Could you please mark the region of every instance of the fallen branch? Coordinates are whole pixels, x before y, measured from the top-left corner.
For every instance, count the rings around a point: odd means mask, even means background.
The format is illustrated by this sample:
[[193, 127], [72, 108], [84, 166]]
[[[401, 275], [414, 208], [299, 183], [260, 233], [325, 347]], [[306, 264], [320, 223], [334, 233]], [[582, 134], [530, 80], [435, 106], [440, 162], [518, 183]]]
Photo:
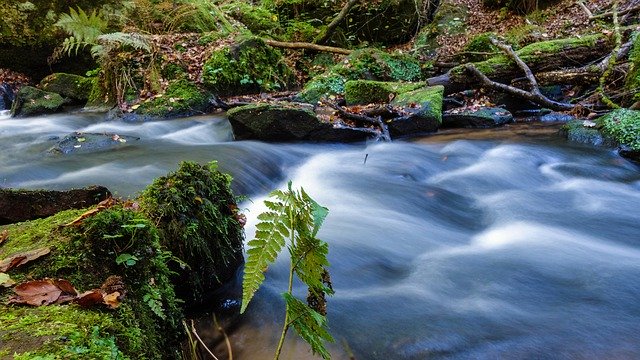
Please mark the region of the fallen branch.
[[191, 320], [191, 329], [190, 329], [192, 333], [196, 338], [198, 341], [204, 348], [214, 360], [219, 360], [213, 353], [206, 345], [200, 337], [196, 331], [195, 327], [194, 322], [195, 321]]
[[473, 64], [469, 64], [465, 65], [466, 70], [478, 78], [483, 85], [495, 90], [511, 94], [515, 96], [523, 98], [545, 107], [555, 110], [570, 110], [574, 108], [574, 105], [555, 101], [548, 98], [541, 93], [537, 82], [531, 70], [514, 51], [510, 46], [491, 38], [491, 42], [502, 50], [510, 58], [514, 61], [521, 70], [523, 70], [527, 79], [530, 84], [531, 90], [527, 91], [511, 86], [493, 81], [476, 68]]
[[385, 141], [391, 141], [391, 139], [387, 125], [383, 121], [381, 116], [371, 117], [364, 115], [355, 114], [347, 111], [343, 108], [336, 104], [329, 102], [323, 102], [335, 110], [339, 113], [341, 117], [351, 120], [376, 125], [380, 128], [382, 139]]
[[638, 5], [637, 5], [621, 11], [612, 10], [612, 11], [590, 16], [589, 19], [590, 20], [605, 18], [607, 17], [620, 16], [633, 12], [640, 10], [640, 4]]
[[349, 49], [320, 45], [312, 43], [302, 42], [283, 42], [270, 39], [262, 39], [266, 44], [275, 47], [294, 49], [303, 49], [334, 53], [349, 55], [354, 51]]
[[216, 327], [222, 334], [224, 338], [227, 349], [228, 355], [228, 360], [233, 360], [233, 357], [231, 344], [229, 338], [226, 333], [223, 327], [218, 323], [217, 318], [215, 313], [214, 312], [213, 317], [214, 323]]
[[349, 0], [343, 7], [340, 12], [332, 21], [327, 27], [321, 36], [314, 41], [315, 43], [322, 44], [327, 42], [332, 35], [335, 30], [338, 26], [340, 22], [342, 22], [347, 15], [351, 9], [359, 0]]

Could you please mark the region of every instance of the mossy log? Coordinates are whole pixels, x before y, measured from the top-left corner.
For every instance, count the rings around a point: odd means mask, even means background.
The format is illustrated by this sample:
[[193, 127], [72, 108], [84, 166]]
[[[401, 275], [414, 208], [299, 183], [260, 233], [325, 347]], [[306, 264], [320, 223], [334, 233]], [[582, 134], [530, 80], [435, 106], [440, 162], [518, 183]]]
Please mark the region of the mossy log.
[[[516, 51], [517, 55], [526, 63], [534, 74], [554, 72], [564, 69], [570, 69], [583, 66], [608, 54], [612, 45], [609, 39], [603, 35], [590, 35], [579, 38], [552, 40], [531, 44]], [[510, 83], [515, 79], [523, 77], [522, 70], [507, 55], [498, 55], [485, 61], [473, 63], [474, 67], [483, 73], [491, 80], [503, 83]], [[429, 85], [444, 85], [446, 93], [450, 93], [478, 86], [480, 82], [469, 71], [465, 63], [453, 68], [446, 74], [428, 79]], [[559, 76], [546, 76], [544, 85], [565, 81], [567, 77]]]

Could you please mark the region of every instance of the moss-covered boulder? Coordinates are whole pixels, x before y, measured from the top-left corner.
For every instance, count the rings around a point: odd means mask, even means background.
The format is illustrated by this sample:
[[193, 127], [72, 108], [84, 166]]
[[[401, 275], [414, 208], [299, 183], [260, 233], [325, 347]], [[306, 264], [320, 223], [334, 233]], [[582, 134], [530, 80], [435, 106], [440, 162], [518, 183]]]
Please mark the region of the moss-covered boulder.
[[600, 121], [596, 122], [588, 120], [572, 120], [563, 125], [561, 129], [560, 134], [572, 142], [595, 146], [602, 146], [613, 147], [617, 143], [611, 137], [604, 135], [601, 131]]
[[162, 93], [150, 99], [132, 107], [133, 111], [131, 114], [126, 114], [124, 118], [137, 118], [132, 120], [164, 119], [189, 116], [206, 113], [210, 109], [211, 105], [209, 101], [212, 95], [207, 91], [200, 88], [195, 84], [185, 79], [181, 79], [171, 81], [166, 90]]
[[374, 103], [386, 103], [392, 100], [396, 95], [421, 88], [425, 86], [425, 83], [386, 82], [366, 80], [352, 80], [345, 83], [345, 99], [348, 105], [352, 105]]
[[190, 162], [182, 162], [178, 170], [155, 180], [141, 195], [140, 203], [146, 214], [158, 225], [163, 245], [175, 256], [188, 265], [172, 267], [177, 277], [174, 282], [178, 296], [192, 305], [210, 301], [213, 293], [232, 278], [244, 260], [243, 255], [243, 240], [242, 219], [238, 212], [236, 200], [230, 188], [231, 177], [218, 171], [216, 164], [202, 165]]
[[242, 106], [229, 110], [227, 114], [237, 140], [245, 140], [252, 139], [272, 142], [295, 141], [318, 141], [341, 142], [364, 141], [369, 134], [346, 127], [333, 126], [334, 124], [322, 121], [314, 112], [312, 106], [303, 106], [299, 104], [282, 102], [277, 104], [259, 104]]
[[402, 93], [395, 97], [391, 103], [393, 107], [398, 108], [407, 115], [400, 118], [395, 118], [388, 123], [389, 132], [392, 137], [399, 137], [434, 132], [439, 128], [442, 122], [442, 110], [444, 86], [433, 86], [431, 87], [426, 87], [411, 91]]
[[494, 107], [483, 107], [479, 108], [472, 108], [454, 109], [443, 113], [442, 120], [442, 128], [484, 128], [501, 126], [508, 123], [513, 122], [513, 115], [508, 111], [502, 108]]
[[611, 112], [600, 119], [603, 133], [613, 138], [623, 149], [624, 153], [628, 156], [640, 159], [640, 111], [625, 109], [616, 109]]
[[19, 90], [17, 94], [11, 110], [13, 116], [20, 117], [34, 116], [54, 113], [62, 111], [65, 101], [59, 94], [45, 91], [29, 86], [24, 86]]
[[63, 210], [84, 208], [94, 205], [111, 196], [110, 190], [102, 186], [92, 186], [84, 188], [60, 191], [54, 190], [32, 190], [10, 189], [0, 189], [0, 224], [6, 224], [19, 222], [51, 216]]
[[215, 51], [204, 64], [202, 78], [203, 84], [214, 93], [222, 95], [235, 95], [257, 93], [265, 91], [285, 90], [295, 83], [295, 78], [292, 70], [288, 67], [279, 51], [265, 44], [261, 39], [253, 37], [251, 38], [239, 38], [235, 44], [227, 46]]
[[54, 73], [44, 78], [39, 84], [39, 88], [45, 91], [59, 94], [64, 98], [69, 99], [71, 103], [82, 104], [86, 103], [91, 92], [92, 84], [90, 79], [79, 75], [63, 73]]
[[418, 60], [408, 55], [399, 53], [389, 53], [375, 49], [361, 49], [354, 52], [343, 61], [332, 67], [326, 72], [315, 77], [305, 84], [304, 88], [296, 97], [302, 102], [315, 103], [324, 96], [343, 95], [345, 91], [344, 86], [348, 80], [404, 81], [419, 81], [422, 76], [422, 69]]
[[76, 304], [42, 306], [33, 308], [6, 304], [12, 293], [11, 289], [0, 286], [0, 354], [18, 359], [62, 359], [66, 358], [117, 359], [151, 358], [156, 359], [170, 359], [179, 357], [182, 311], [177, 301], [170, 280], [171, 272], [167, 266], [171, 256], [161, 247], [156, 226], [139, 212], [119, 206], [99, 212], [83, 221], [79, 226], [63, 226], [81, 215], [85, 210], [68, 210], [48, 218], [0, 227], [0, 232], [7, 230], [8, 239], [0, 248], [0, 259], [5, 259], [32, 250], [46, 248], [51, 252], [39, 259], [8, 272], [12, 279], [18, 283], [31, 279], [66, 279], [80, 292], [101, 287], [111, 275], [119, 275], [122, 285], [118, 292], [124, 296], [119, 307], [113, 311], [99, 305], [85, 309]]

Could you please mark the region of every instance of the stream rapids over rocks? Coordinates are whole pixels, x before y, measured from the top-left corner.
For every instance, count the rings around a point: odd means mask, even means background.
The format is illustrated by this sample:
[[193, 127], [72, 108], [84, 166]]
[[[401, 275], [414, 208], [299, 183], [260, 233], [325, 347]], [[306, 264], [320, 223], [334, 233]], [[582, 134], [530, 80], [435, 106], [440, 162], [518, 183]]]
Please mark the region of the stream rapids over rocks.
[[[241, 206], [248, 219], [245, 236], [250, 240], [266, 194], [290, 180], [331, 211], [318, 236], [329, 243], [330, 272], [336, 293], [328, 302], [329, 327], [337, 342], [329, 346], [334, 359], [349, 359], [350, 352], [358, 359], [640, 359], [640, 168], [608, 150], [572, 145], [552, 135], [516, 137], [508, 136], [460, 140], [460, 136], [424, 138], [388, 143], [348, 144], [271, 144], [249, 141], [232, 142], [231, 127], [223, 116], [212, 116], [132, 124], [105, 120], [103, 115], [83, 113], [15, 119], [0, 114], [0, 187], [59, 189], [97, 184], [106, 186], [117, 196], [133, 196], [156, 178], [176, 168], [181, 160], [218, 161], [221, 169], [233, 175], [235, 192], [249, 197]], [[247, 312], [228, 331], [236, 359], [263, 359], [272, 357], [283, 317], [283, 302], [279, 294], [287, 286], [287, 252], [269, 269], [264, 287], [257, 294]], [[120, 134], [141, 138], [116, 149], [74, 154], [51, 154], [47, 152], [57, 141], [75, 132]], [[282, 359], [312, 359], [307, 345], [290, 335]], [[198, 328], [216, 352], [225, 353], [210, 320], [200, 319]], [[305, 298], [306, 288], [295, 294]]]

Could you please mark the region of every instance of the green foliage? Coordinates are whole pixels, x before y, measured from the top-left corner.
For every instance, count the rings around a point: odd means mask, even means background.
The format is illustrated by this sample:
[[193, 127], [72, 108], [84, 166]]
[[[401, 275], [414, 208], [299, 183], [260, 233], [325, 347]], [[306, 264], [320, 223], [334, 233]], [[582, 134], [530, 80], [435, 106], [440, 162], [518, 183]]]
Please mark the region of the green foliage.
[[210, 93], [199, 88], [194, 83], [184, 79], [180, 79], [171, 81], [162, 97], [158, 97], [148, 102], [143, 102], [136, 111], [137, 114], [164, 118], [168, 117], [187, 116], [204, 113], [209, 106]]
[[[326, 359], [331, 358], [324, 345], [324, 341], [334, 341], [326, 329], [327, 325], [325, 314], [326, 308], [325, 294], [333, 293], [326, 268], [329, 264], [327, 259], [328, 244], [316, 237], [319, 230], [329, 211], [317, 203], [302, 189], [295, 191], [289, 181], [287, 191], [275, 190], [269, 195], [272, 199], [264, 202], [268, 210], [258, 216], [259, 222], [256, 226], [255, 238], [248, 243], [249, 247], [243, 281], [243, 296], [241, 313], [245, 311], [249, 303], [264, 280], [264, 273], [270, 264], [274, 262], [285, 244], [290, 252], [290, 265], [288, 289], [283, 295], [286, 305], [285, 323], [275, 357], [278, 358], [288, 329], [291, 325], [301, 337], [310, 344], [313, 352], [319, 354]], [[295, 274], [309, 289], [308, 305], [292, 296], [293, 278]]]
[[281, 26], [278, 20], [278, 16], [263, 6], [253, 4], [249, 4], [243, 1], [235, 1], [220, 6], [220, 8], [223, 12], [244, 25], [254, 34], [266, 33], [267, 34], [277, 34], [282, 31]]
[[242, 227], [236, 217], [237, 213], [235, 198], [230, 189], [231, 178], [217, 170], [216, 164], [202, 165], [192, 162], [182, 162], [177, 171], [158, 178], [144, 190], [140, 198], [141, 206], [151, 219], [158, 224], [164, 246], [168, 248], [174, 256], [188, 264], [198, 264], [198, 270], [175, 266], [177, 291], [186, 301], [203, 301], [206, 291], [211, 291], [232, 276], [237, 264], [242, 260], [242, 246], [243, 238]]
[[204, 65], [203, 70], [203, 84], [219, 94], [234, 95], [286, 89], [294, 80], [293, 73], [290, 68], [286, 65], [280, 52], [268, 46], [260, 38], [250, 38], [241, 41], [237, 44], [214, 52]]
[[73, 54], [77, 55], [80, 50], [88, 46], [91, 48], [91, 53], [95, 58], [101, 51], [101, 46], [98, 42], [98, 37], [106, 31], [108, 25], [108, 21], [102, 11], [93, 10], [90, 15], [80, 8], [77, 9], [69, 8], [69, 14], [61, 14], [55, 25], [71, 35], [64, 40], [62, 47], [62, 51], [70, 56]]
[[625, 82], [625, 89], [630, 96], [628, 96], [631, 103], [640, 100], [640, 36], [640, 32], [635, 32], [632, 36], [633, 44], [629, 54], [629, 61], [632, 63], [626, 77]]
[[623, 144], [628, 146], [635, 151], [640, 151], [640, 111], [624, 109], [616, 109], [603, 117], [601, 120], [603, 127], [604, 133], [614, 138], [619, 144]]

